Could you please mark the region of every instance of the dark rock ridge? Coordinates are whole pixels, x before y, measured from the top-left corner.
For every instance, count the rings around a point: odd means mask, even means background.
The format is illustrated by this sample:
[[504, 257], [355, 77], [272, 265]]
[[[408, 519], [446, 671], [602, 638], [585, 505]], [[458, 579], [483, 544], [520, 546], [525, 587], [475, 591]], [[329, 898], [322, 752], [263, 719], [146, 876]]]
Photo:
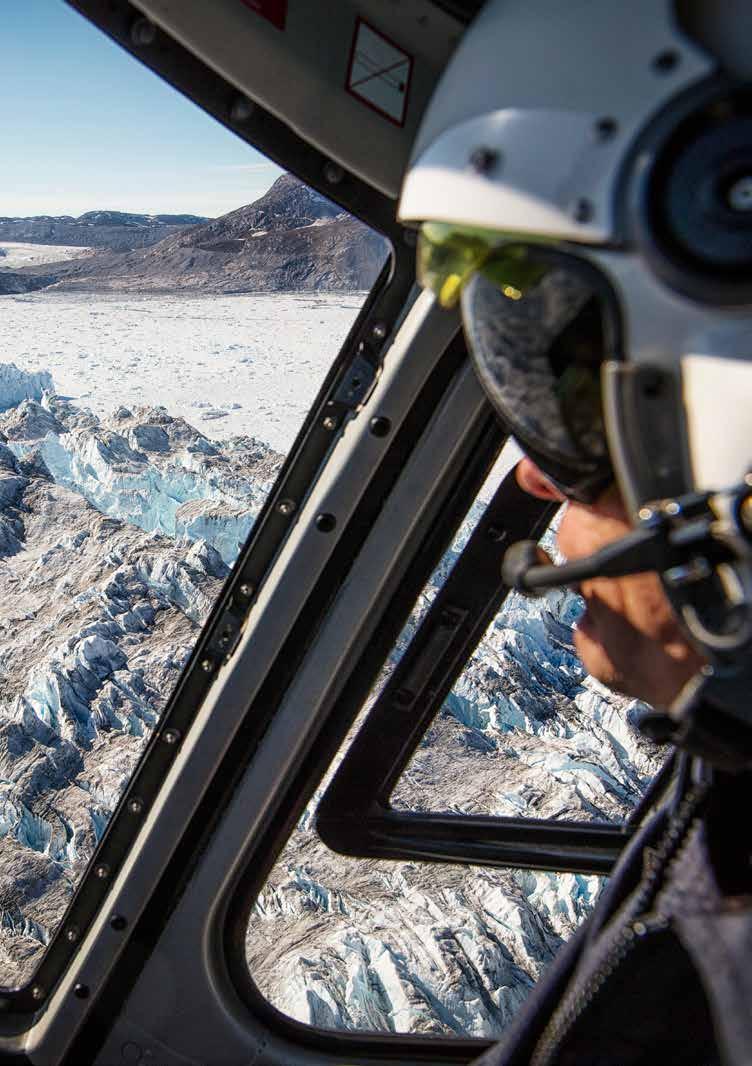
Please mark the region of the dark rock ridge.
[[353, 291], [370, 289], [388, 255], [385, 239], [292, 176], [284, 175], [257, 201], [219, 218], [171, 235], [154, 245], [122, 254], [104, 252], [56, 266], [56, 290], [124, 292], [199, 292], [224, 293], [294, 291]]
[[0, 270], [0, 295], [16, 295], [35, 291], [46, 288], [56, 283], [58, 279], [56, 275], [45, 274], [31, 275], [9, 270]]
[[146, 215], [112, 211], [90, 211], [76, 218], [72, 216], [39, 216], [23, 218], [0, 217], [0, 241], [101, 248], [124, 251], [157, 243], [170, 234], [207, 221], [204, 216], [184, 215]]

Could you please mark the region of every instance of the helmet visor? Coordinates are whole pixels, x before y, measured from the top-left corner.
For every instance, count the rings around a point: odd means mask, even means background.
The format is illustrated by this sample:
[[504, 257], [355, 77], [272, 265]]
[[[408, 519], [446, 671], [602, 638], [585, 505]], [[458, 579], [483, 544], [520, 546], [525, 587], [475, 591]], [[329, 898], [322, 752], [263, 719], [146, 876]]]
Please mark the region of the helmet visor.
[[568, 497], [591, 502], [613, 478], [602, 413], [600, 371], [609, 344], [610, 324], [601, 286], [580, 260], [539, 246], [505, 243], [499, 235], [431, 223], [423, 227], [423, 239], [419, 244], [419, 278], [437, 294], [443, 306], [452, 306], [460, 298], [466, 338], [481, 382], [499, 416], [526, 453]]

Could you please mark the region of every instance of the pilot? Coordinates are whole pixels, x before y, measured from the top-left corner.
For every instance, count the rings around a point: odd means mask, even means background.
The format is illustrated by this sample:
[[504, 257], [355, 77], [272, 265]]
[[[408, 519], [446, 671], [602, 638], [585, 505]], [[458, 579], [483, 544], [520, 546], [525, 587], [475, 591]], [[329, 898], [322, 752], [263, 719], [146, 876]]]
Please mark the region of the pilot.
[[504, 574], [522, 591], [570, 584], [582, 594], [586, 608], [574, 640], [586, 669], [605, 684], [652, 704], [642, 729], [665, 747], [675, 771], [639, 814], [639, 824], [591, 917], [562, 951], [503, 1040], [479, 1060], [488, 1066], [592, 1066], [752, 1064], [752, 823], [746, 816], [752, 782], [752, 454], [748, 413], [752, 399], [752, 107], [752, 22], [741, 26], [733, 4], [695, 3], [680, 31], [668, 0], [639, 0], [636, 5], [490, 0], [465, 34], [436, 90], [417, 136], [399, 204], [402, 221], [418, 226], [418, 277], [445, 308], [458, 307], [479, 379], [499, 416], [526, 454], [515, 471], [519, 484], [532, 495], [566, 504], [557, 539], [567, 563], [547, 566], [529, 552], [507, 557]]

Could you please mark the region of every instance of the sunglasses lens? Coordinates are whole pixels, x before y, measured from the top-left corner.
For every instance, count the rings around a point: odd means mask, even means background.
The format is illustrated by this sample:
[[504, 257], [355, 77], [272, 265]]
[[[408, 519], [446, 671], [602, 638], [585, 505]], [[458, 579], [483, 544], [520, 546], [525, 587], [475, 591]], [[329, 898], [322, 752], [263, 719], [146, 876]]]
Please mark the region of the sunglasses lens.
[[417, 249], [417, 275], [419, 283], [433, 292], [442, 306], [449, 308], [455, 306], [459, 300], [462, 287], [488, 256], [491, 250], [491, 237], [482, 232], [462, 229], [443, 223], [426, 223], [420, 230]]
[[479, 377], [495, 409], [524, 450], [567, 494], [580, 499], [592, 498], [612, 478], [601, 408], [600, 367], [604, 356], [605, 338], [600, 304], [591, 287], [579, 275], [556, 266], [522, 293], [511, 293], [483, 273], [476, 273], [462, 288], [462, 308], [465, 331]]

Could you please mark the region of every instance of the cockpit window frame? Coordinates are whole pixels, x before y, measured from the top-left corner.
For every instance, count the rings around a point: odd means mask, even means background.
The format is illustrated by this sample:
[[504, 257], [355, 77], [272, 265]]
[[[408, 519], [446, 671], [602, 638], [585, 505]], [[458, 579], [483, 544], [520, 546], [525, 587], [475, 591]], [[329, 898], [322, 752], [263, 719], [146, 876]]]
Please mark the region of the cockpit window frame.
[[490, 623], [511, 590], [502, 582], [500, 562], [505, 546], [527, 537], [541, 537], [558, 506], [534, 500], [519, 488], [512, 471], [502, 481], [452, 571], [433, 602], [342, 761], [317, 809], [316, 822], [320, 838], [333, 850], [353, 857], [442, 862], [608, 875], [632, 833], [630, 823], [486, 816], [397, 810], [388, 802], [391, 793]]
[[[269, 570], [289, 532], [293, 515], [279, 503], [289, 499], [303, 502], [339, 438], [351, 413], [359, 407], [378, 373], [385, 344], [414, 284], [415, 268], [411, 236], [395, 220], [394, 202], [356, 177], [338, 170], [332, 183], [331, 161], [262, 108], [237, 109], [238, 91], [173, 39], [162, 33], [154, 47], [144, 48], [132, 30], [141, 13], [125, 0], [65, 0], [129, 52], [234, 133], [386, 238], [392, 250], [321, 386], [298, 435], [198, 639], [181, 676], [57, 929], [32, 975], [18, 987], [0, 989], [0, 1006], [8, 1031], [22, 1032], [45, 1005], [76, 953], [79, 943], [98, 915], [116, 873], [127, 856], [148, 811], [221, 667], [231, 658], [247, 616]], [[118, 930], [118, 915], [112, 915], [113, 929]], [[353, 367], [357, 367], [357, 385], [353, 385]]]

